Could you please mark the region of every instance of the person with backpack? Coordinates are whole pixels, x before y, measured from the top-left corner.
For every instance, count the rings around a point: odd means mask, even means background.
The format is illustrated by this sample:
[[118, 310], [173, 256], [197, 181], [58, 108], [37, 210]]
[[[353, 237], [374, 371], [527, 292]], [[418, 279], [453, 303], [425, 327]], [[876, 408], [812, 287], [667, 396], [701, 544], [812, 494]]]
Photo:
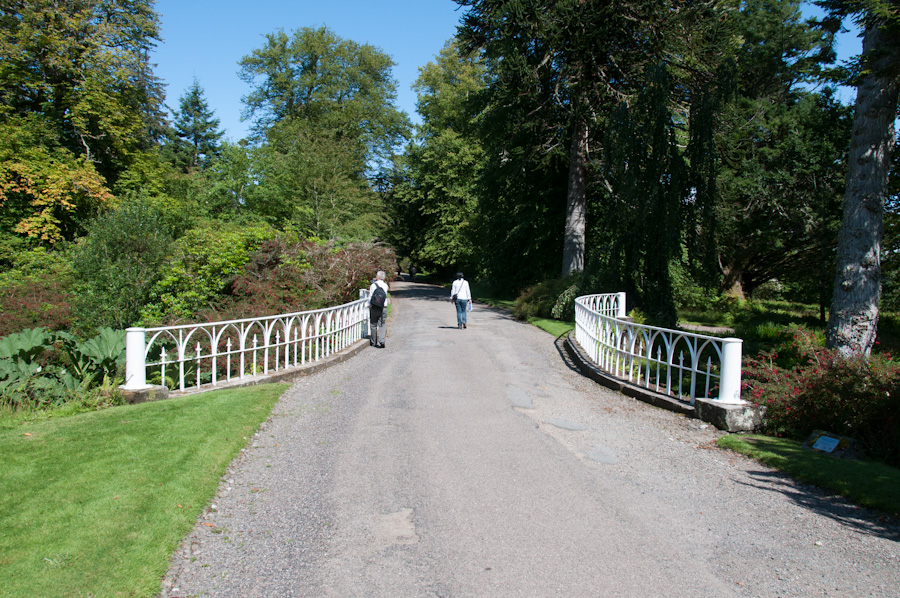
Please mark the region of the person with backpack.
[[369, 289], [369, 295], [365, 306], [369, 309], [370, 329], [370, 345], [383, 348], [385, 347], [385, 338], [386, 330], [385, 321], [388, 298], [389, 287], [385, 280], [386, 275], [384, 271], [378, 271]]
[[457, 277], [451, 286], [451, 301], [455, 303], [458, 323], [458, 329], [464, 329], [467, 327], [467, 313], [471, 308], [472, 297], [469, 284], [465, 279], [462, 272], [457, 272]]

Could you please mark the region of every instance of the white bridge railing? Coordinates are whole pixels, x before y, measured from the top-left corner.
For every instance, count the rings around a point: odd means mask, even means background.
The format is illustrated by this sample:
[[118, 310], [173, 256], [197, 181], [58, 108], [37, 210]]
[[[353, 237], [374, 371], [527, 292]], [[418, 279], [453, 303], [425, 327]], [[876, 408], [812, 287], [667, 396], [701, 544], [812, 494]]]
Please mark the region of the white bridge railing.
[[179, 390], [197, 389], [251, 376], [270, 373], [323, 359], [348, 347], [368, 334], [368, 309], [366, 305], [367, 290], [362, 290], [359, 300], [335, 307], [271, 316], [228, 321], [149, 328], [130, 328], [126, 330], [126, 380], [123, 389], [140, 390], [156, 384]]
[[740, 403], [742, 339], [721, 338], [637, 324], [625, 320], [625, 293], [576, 297], [576, 340], [594, 363], [612, 376], [692, 404], [696, 398], [711, 398], [726, 403]]

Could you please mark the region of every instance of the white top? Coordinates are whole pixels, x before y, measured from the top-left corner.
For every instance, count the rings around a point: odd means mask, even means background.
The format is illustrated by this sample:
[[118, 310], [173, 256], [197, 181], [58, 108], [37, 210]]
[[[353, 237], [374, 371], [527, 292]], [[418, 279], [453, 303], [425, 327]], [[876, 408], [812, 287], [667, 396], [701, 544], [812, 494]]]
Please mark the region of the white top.
[[465, 279], [456, 279], [451, 286], [451, 297], [457, 294], [457, 300], [471, 300], [472, 296], [470, 291], [469, 284]]
[[[377, 285], [383, 288], [386, 294], [390, 293], [389, 292], [389, 287], [387, 283], [381, 280], [375, 280], [370, 286], [369, 290], [369, 294], [366, 303], [367, 308], [371, 306], [370, 303], [371, 297], [374, 292]], [[390, 302], [389, 296], [385, 306]]]

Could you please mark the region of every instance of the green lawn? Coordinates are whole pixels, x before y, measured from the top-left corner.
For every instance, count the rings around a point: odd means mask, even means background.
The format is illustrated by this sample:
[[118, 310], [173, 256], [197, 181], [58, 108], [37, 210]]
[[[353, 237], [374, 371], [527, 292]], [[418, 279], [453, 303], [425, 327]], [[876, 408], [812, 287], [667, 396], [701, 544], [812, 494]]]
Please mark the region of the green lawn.
[[747, 455], [802, 481], [819, 487], [827, 491], [844, 496], [859, 505], [893, 514], [900, 514], [900, 470], [877, 462], [838, 459], [818, 452], [803, 448], [800, 442], [779, 438], [756, 435], [731, 435], [719, 439], [718, 446]]
[[533, 325], [551, 334], [557, 338], [567, 334], [575, 329], [575, 325], [574, 322], [566, 322], [558, 320], [533, 317], [527, 321]]
[[172, 553], [210, 501], [226, 468], [268, 415], [287, 384], [272, 384], [196, 395], [23, 424], [0, 432], [0, 594], [8, 598], [59, 597], [156, 596]]

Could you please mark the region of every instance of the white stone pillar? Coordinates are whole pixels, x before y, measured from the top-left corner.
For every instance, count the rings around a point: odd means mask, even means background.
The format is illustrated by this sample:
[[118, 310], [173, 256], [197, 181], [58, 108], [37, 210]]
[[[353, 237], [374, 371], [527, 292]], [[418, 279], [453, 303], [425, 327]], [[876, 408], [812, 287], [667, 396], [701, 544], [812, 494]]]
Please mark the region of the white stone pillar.
[[735, 404], [746, 404], [740, 397], [741, 384], [742, 339], [734, 338], [722, 339], [722, 354], [720, 390], [718, 401], [722, 403]]
[[122, 388], [129, 390], [139, 390], [148, 388], [146, 381], [145, 346], [145, 328], [128, 328], [126, 331], [126, 361], [125, 384]]

